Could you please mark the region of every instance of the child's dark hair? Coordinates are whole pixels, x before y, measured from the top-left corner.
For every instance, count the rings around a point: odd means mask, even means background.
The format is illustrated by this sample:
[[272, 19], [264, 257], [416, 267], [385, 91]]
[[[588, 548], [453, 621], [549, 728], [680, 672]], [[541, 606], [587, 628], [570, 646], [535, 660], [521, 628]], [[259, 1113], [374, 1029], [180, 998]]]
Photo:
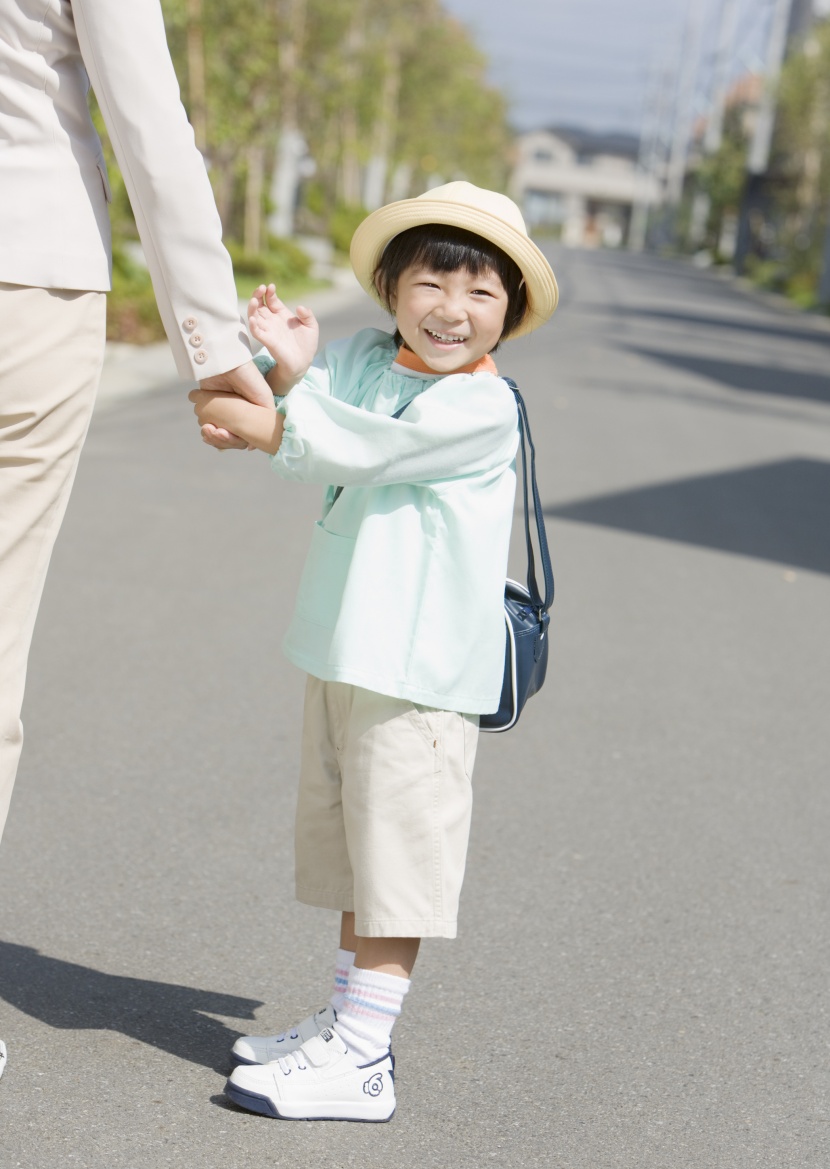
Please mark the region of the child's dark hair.
[[[410, 266], [422, 266], [437, 272], [450, 272], [465, 268], [474, 277], [490, 272], [497, 274], [506, 290], [508, 303], [500, 342], [520, 325], [527, 311], [527, 293], [522, 272], [514, 260], [494, 244], [473, 232], [443, 224], [426, 224], [407, 229], [396, 236], [388, 243], [374, 272], [374, 284], [387, 310], [392, 312], [391, 304], [401, 274]], [[394, 338], [399, 345], [404, 342], [397, 330]]]

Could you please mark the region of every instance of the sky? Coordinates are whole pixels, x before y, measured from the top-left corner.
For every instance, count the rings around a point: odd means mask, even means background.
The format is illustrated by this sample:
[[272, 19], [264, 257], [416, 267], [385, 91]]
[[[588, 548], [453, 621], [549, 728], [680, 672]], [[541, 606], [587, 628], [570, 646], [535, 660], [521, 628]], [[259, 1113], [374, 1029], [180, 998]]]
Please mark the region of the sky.
[[[647, 104], [655, 102], [659, 75], [668, 71], [678, 77], [691, 43], [689, 19], [701, 21], [701, 41], [695, 100], [697, 113], [705, 112], [722, 0], [444, 0], [444, 7], [465, 24], [490, 60], [490, 78], [509, 98], [512, 124], [520, 130], [556, 125], [573, 125], [600, 131], [622, 131], [639, 134]], [[739, 0], [738, 27], [732, 70], [734, 76], [760, 69], [775, 0]], [[819, 10], [830, 11], [830, 0], [816, 0]]]

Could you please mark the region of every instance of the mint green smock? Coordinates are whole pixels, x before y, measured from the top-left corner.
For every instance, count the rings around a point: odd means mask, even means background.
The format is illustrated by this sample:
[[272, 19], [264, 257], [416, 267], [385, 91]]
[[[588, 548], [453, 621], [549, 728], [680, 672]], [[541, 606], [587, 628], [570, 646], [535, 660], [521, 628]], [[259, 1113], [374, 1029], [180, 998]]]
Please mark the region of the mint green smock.
[[[316, 523], [284, 649], [289, 660], [319, 679], [345, 682], [428, 706], [474, 714], [493, 712], [499, 706], [505, 647], [503, 597], [516, 484], [517, 412], [512, 390], [494, 372], [427, 376], [394, 364], [398, 348], [390, 334], [369, 328], [325, 348], [303, 379], [280, 403], [286, 429], [272, 468], [285, 479], [326, 485], [322, 519]], [[407, 402], [406, 411], [397, 420], [391, 416]], [[345, 487], [334, 503], [336, 485]]]

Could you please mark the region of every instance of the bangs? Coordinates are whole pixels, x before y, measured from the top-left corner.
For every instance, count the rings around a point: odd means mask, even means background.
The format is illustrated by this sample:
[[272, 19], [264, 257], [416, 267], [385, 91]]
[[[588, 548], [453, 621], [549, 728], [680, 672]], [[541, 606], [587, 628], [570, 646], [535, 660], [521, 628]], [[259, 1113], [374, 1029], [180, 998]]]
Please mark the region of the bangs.
[[394, 237], [385, 248], [376, 272], [395, 282], [406, 268], [420, 266], [443, 272], [465, 269], [474, 277], [492, 271], [500, 277], [506, 289], [510, 283], [521, 283], [521, 273], [516, 263], [499, 248], [482, 237], [471, 232], [445, 225], [429, 224], [408, 229]]
[[397, 235], [389, 244], [381, 261], [381, 267], [386, 267], [386, 262], [396, 269], [403, 260], [401, 271], [408, 267], [423, 267], [442, 272], [466, 269], [472, 276], [479, 276], [491, 271], [497, 272], [505, 285], [509, 268], [518, 269], [514, 262], [500, 249], [481, 237], [461, 229], [429, 224], [428, 228], [416, 227]]

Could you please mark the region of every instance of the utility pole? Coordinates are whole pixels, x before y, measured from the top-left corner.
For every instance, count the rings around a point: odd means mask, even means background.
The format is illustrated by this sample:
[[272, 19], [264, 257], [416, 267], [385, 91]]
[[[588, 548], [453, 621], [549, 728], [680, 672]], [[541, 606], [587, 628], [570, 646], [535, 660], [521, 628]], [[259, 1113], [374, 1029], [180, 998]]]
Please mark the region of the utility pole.
[[[825, 75], [819, 84], [813, 121], [814, 144], [812, 166], [812, 179], [818, 194], [822, 162], [822, 150], [827, 141], [827, 131], [830, 124], [830, 79]], [[830, 199], [825, 207], [824, 239], [817, 291], [818, 305], [830, 312]], [[819, 52], [815, 39], [810, 39], [805, 46], [806, 51]]]
[[[721, 147], [726, 103], [729, 88], [730, 72], [737, 26], [739, 0], [722, 0], [712, 88], [712, 100], [707, 119], [702, 151], [705, 158], [716, 154]], [[692, 243], [697, 245], [703, 242], [712, 201], [704, 191], [698, 190], [693, 202], [689, 235]]]
[[751, 175], [762, 175], [768, 168], [777, 104], [777, 89], [787, 44], [789, 22], [794, 0], [777, 0], [771, 26], [767, 54], [767, 67], [764, 87], [748, 159], [748, 170]]
[[698, 0], [689, 0], [683, 45], [688, 45], [688, 53], [684, 54], [685, 63], [680, 75], [667, 177], [667, 200], [675, 209], [681, 202], [694, 117], [695, 88], [698, 72], [703, 26], [703, 12]]
[[707, 122], [703, 146], [705, 154], [715, 154], [721, 147], [726, 103], [729, 90], [730, 72], [737, 28], [740, 0], [723, 0], [722, 4], [713, 86], [713, 102]]
[[748, 157], [746, 178], [739, 220], [734, 266], [739, 275], [744, 271], [752, 243], [751, 220], [762, 207], [764, 182], [769, 163], [777, 106], [777, 90], [782, 66], [790, 39], [808, 28], [812, 18], [812, 0], [776, 0], [768, 42], [764, 89]]
[[[669, 102], [671, 75], [665, 71], [655, 74], [645, 101], [640, 136], [637, 169], [637, 184], [628, 235], [628, 246], [630, 251], [641, 252], [645, 248], [649, 217], [655, 189], [659, 181], [658, 175], [664, 138], [665, 121]], [[665, 154], [661, 160], [665, 165]]]

